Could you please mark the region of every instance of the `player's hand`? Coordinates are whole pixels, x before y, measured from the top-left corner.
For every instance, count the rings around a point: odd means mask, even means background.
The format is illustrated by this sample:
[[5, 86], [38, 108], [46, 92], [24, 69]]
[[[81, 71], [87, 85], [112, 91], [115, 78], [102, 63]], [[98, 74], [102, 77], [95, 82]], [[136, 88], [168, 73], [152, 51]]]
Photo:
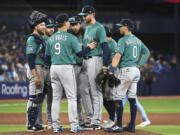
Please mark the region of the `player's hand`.
[[106, 73], [107, 75], [108, 69], [106, 66], [103, 66], [102, 69], [105, 75]]
[[35, 76], [34, 78], [35, 82], [35, 84], [38, 88], [39, 87], [41, 83], [40, 80], [39, 76]]
[[137, 68], [140, 69], [141, 68], [140, 65], [137, 65]]
[[95, 49], [96, 47], [96, 42], [92, 42], [92, 43], [86, 45], [89, 47], [91, 48], [89, 49]]
[[110, 75], [114, 74], [112, 72], [108, 72], [109, 76]]

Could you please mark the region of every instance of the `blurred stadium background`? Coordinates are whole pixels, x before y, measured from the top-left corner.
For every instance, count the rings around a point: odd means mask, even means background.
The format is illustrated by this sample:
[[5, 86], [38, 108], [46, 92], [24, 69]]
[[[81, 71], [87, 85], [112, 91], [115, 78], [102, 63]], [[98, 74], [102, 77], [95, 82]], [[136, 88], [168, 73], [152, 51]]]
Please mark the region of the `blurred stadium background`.
[[[75, 15], [80, 12], [83, 5], [91, 5], [95, 7], [96, 11], [96, 17], [98, 21], [107, 26], [113, 31], [113, 38], [117, 41], [120, 37], [119, 32], [115, 26], [115, 23], [119, 22], [123, 18], [129, 18], [133, 20], [136, 26], [134, 32], [148, 47], [151, 51], [151, 55], [147, 63], [142, 71], [142, 78], [138, 87], [138, 95], [142, 96], [161, 95], [180, 95], [180, 44], [179, 40], [180, 38], [179, 34], [180, 29], [179, 24], [180, 24], [179, 15], [179, 6], [180, 0], [111, 0], [107, 1], [103, 0], [61, 0], [57, 1], [27, 0], [18, 0], [14, 1], [10, 0], [1, 0], [0, 3], [0, 71], [0, 99], [9, 99], [28, 98], [28, 85], [26, 76], [27, 60], [26, 62], [25, 50], [26, 36], [32, 32], [27, 23], [27, 18], [32, 10], [38, 10], [43, 12], [54, 18], [59, 13], [65, 12], [69, 14], [70, 16]], [[147, 88], [152, 85], [152, 90], [149, 92]]]

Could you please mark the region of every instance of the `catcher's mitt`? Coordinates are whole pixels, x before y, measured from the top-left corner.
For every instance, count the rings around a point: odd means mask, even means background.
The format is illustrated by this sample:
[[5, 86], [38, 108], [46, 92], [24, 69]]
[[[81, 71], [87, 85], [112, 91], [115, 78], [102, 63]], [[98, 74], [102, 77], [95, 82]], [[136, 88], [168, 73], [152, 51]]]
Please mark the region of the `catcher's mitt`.
[[102, 87], [106, 80], [106, 76], [103, 71], [102, 69], [97, 75], [95, 79], [95, 81], [98, 87], [102, 88]]
[[108, 78], [107, 76], [108, 80], [108, 83], [109, 87], [114, 88], [112, 87], [117, 86], [122, 82], [112, 74], [108, 74]]
[[107, 78], [107, 74], [104, 74], [103, 70], [101, 70], [99, 74], [98, 73], [95, 79], [95, 81], [97, 85], [98, 91], [99, 89], [101, 93], [102, 92], [104, 98], [108, 98], [109, 99], [110, 94], [110, 90], [111, 90], [109, 86], [109, 80]]

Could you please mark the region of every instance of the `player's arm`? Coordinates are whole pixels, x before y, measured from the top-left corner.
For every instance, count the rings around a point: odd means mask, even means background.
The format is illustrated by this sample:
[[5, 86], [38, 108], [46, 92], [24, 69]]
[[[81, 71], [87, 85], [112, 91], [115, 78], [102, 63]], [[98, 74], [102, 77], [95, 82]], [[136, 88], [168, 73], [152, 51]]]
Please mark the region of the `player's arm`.
[[109, 69], [109, 74], [112, 74], [119, 63], [121, 59], [122, 54], [124, 53], [125, 47], [125, 43], [121, 40], [119, 40], [118, 44], [115, 50], [116, 53], [114, 57], [113, 58], [112, 63]]
[[118, 65], [122, 55], [120, 53], [116, 53], [113, 58], [112, 63], [109, 69], [109, 74], [113, 74], [114, 71], [117, 66]]
[[79, 52], [77, 54], [78, 57], [83, 57], [87, 54], [93, 49], [96, 47], [96, 42], [91, 42], [93, 43], [88, 44], [86, 48], [83, 49]]
[[102, 67], [104, 72], [108, 71], [107, 70], [109, 55], [109, 50], [107, 41], [106, 34], [104, 27], [100, 27], [99, 29], [98, 27], [96, 34], [97, 38], [99, 41], [101, 45], [101, 47], [103, 51], [103, 67]]
[[150, 52], [148, 48], [142, 43], [142, 47], [141, 50], [142, 56], [140, 60], [138, 65], [141, 67], [145, 64], [148, 59], [150, 55]]
[[87, 44], [87, 47], [81, 50], [80, 46], [79, 45], [78, 40], [74, 35], [72, 38], [71, 44], [74, 51], [78, 57], [82, 57], [86, 55], [88, 53], [93, 49], [96, 47], [96, 42], [93, 42], [89, 44]]
[[101, 45], [103, 52], [103, 67], [102, 67], [104, 72], [107, 72], [108, 61], [109, 57], [109, 50], [107, 42], [103, 42], [105, 43], [101, 43]]

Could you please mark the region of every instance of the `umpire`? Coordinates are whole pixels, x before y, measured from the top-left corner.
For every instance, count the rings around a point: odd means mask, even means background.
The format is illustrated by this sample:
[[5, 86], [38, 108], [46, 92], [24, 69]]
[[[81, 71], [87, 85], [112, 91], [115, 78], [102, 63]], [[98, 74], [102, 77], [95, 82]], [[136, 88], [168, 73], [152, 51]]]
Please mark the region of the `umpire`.
[[45, 59], [44, 55], [45, 51], [45, 43], [41, 36], [42, 34], [43, 36], [46, 26], [45, 28], [46, 15], [38, 11], [33, 11], [30, 16], [29, 19], [29, 23], [33, 30], [33, 33], [28, 37], [26, 45], [26, 54], [28, 59], [28, 63], [29, 67], [27, 71], [27, 76], [29, 80], [29, 99], [27, 105], [27, 131], [30, 132], [36, 132], [40, 131], [44, 129], [42, 125], [38, 124], [37, 124], [36, 120], [37, 122], [38, 113], [43, 100], [44, 77], [44, 67]]

